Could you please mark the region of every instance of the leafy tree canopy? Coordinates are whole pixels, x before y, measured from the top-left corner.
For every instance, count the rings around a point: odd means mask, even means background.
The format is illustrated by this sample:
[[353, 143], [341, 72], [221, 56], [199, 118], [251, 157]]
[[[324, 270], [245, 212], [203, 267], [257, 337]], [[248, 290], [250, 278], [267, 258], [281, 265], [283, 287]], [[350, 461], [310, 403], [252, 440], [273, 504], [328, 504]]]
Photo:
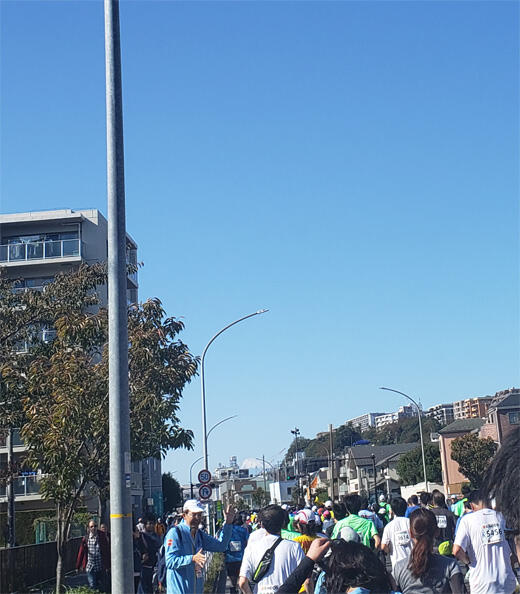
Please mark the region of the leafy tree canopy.
[[451, 458], [459, 464], [459, 470], [470, 482], [472, 487], [476, 489], [480, 488], [485, 473], [489, 465], [497, 450], [497, 444], [490, 437], [482, 439], [473, 433], [469, 433], [453, 440], [451, 444]]
[[178, 481], [173, 477], [171, 473], [162, 473], [162, 483], [163, 497], [164, 509], [167, 513], [182, 505], [182, 494], [181, 487]]
[[[420, 441], [420, 436], [417, 416], [401, 419], [395, 423], [389, 424], [384, 426], [378, 430], [372, 427], [363, 433], [363, 438], [369, 440], [376, 445], [386, 445], [404, 443], [416, 443]], [[426, 443], [430, 441], [430, 432], [437, 432], [441, 427], [440, 423], [435, 419], [430, 417], [422, 417], [422, 423], [423, 437]]]
[[[421, 446], [418, 447], [402, 455], [397, 464], [397, 471], [402, 485], [414, 485], [424, 481], [424, 477]], [[442, 471], [439, 447], [438, 443], [425, 443], [425, 451], [426, 473], [429, 482], [442, 483]]]

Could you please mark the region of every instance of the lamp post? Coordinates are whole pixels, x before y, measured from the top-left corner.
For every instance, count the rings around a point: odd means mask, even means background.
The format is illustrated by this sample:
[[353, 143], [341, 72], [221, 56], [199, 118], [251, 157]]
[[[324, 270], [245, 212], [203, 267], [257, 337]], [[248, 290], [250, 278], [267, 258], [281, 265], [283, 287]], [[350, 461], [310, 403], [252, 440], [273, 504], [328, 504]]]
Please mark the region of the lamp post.
[[192, 500], [194, 497], [193, 485], [192, 478], [192, 470], [195, 465], [196, 464], [201, 460], [204, 458], [202, 456], [195, 460], [190, 467], [190, 496]]
[[207, 439], [208, 435], [206, 431], [206, 411], [205, 388], [204, 363], [207, 350], [217, 337], [233, 326], [247, 319], [267, 312], [267, 309], [263, 309], [242, 317], [229, 324], [223, 328], [213, 336], [204, 348], [201, 358], [201, 393], [202, 415], [202, 427], [204, 467], [207, 469], [208, 465]]
[[425, 486], [425, 490], [428, 491], [428, 484], [426, 470], [425, 455], [423, 435], [422, 431], [421, 410], [417, 402], [413, 398], [406, 394], [400, 391], [386, 387], [381, 387], [380, 389], [394, 392], [399, 394], [403, 396], [409, 400], [414, 404], [417, 409], [419, 424], [420, 438], [422, 455], [423, 469], [424, 480]]
[[371, 455], [373, 471], [374, 479], [374, 503], [377, 503], [377, 484], [376, 471], [375, 458], [375, 454], [372, 453]]
[[[272, 463], [265, 459], [265, 455], [263, 455], [261, 459], [257, 457], [254, 459], [261, 461], [263, 466], [263, 473], [264, 491], [267, 496], [267, 489], [266, 472], [265, 463], [269, 464], [273, 470], [274, 471], [275, 471], [275, 467]], [[269, 498], [270, 500], [270, 496], [269, 494]]]
[[301, 490], [300, 472], [299, 457], [298, 458], [299, 445], [298, 438], [300, 434], [300, 431], [296, 426], [295, 429], [290, 432], [295, 436], [296, 458], [296, 475], [298, 486], [298, 497], [302, 496], [300, 492]]

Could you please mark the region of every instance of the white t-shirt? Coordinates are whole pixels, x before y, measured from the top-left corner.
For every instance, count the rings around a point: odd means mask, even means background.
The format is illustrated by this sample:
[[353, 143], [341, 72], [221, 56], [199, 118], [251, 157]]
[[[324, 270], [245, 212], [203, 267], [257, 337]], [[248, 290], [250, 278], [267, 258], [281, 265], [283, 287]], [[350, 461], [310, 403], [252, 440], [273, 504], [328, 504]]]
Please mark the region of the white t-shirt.
[[505, 521], [500, 513], [490, 509], [482, 509], [462, 517], [455, 538], [454, 544], [459, 545], [467, 554], [470, 560], [470, 566], [469, 581], [472, 594], [483, 594], [512, 593], [516, 586], [516, 580], [510, 562], [510, 548], [504, 536]]
[[412, 544], [409, 532], [410, 523], [409, 518], [396, 516], [384, 528], [382, 539], [382, 545], [389, 545], [389, 550], [392, 568], [400, 560], [407, 559], [410, 555]]
[[[254, 592], [260, 594], [271, 594], [277, 591], [289, 576], [296, 568], [305, 556], [301, 546], [296, 542], [287, 540], [283, 540], [276, 546], [270, 568], [266, 574], [255, 587]], [[245, 550], [239, 574], [241, 577], [245, 577], [251, 579], [256, 569], [266, 550], [270, 548], [279, 537], [271, 534], [267, 534], [262, 538], [258, 539], [251, 542], [251, 536]]]
[[248, 540], [248, 543], [252, 543], [257, 541], [261, 539], [265, 536], [267, 535], [267, 531], [263, 528], [258, 528], [251, 533]]

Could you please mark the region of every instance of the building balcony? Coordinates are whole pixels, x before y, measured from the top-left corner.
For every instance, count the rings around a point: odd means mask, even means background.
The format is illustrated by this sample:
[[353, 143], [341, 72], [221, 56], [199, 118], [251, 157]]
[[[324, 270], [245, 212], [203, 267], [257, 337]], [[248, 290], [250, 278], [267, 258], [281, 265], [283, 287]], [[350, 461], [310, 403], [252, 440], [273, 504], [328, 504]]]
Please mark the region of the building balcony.
[[12, 266], [39, 263], [66, 259], [68, 260], [77, 261], [81, 260], [82, 254], [82, 243], [80, 239], [64, 239], [62, 240], [25, 243], [17, 243], [0, 245], [0, 263], [4, 265], [10, 265]]
[[[35, 498], [40, 498], [40, 483], [37, 476], [20, 476], [13, 479], [14, 495], [17, 500], [22, 497]], [[6, 486], [0, 486], [0, 501], [5, 502], [6, 500]]]

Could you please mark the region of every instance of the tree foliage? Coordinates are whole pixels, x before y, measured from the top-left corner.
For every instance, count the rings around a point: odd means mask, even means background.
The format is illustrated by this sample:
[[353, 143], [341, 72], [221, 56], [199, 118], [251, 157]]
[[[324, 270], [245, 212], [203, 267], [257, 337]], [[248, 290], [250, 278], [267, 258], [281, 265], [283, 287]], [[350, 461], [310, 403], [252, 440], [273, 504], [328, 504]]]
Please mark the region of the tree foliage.
[[171, 512], [182, 504], [182, 492], [181, 487], [177, 479], [173, 477], [171, 473], [162, 473], [162, 486], [164, 510], [168, 512]]
[[[363, 433], [363, 438], [369, 440], [376, 445], [385, 445], [405, 443], [416, 443], [420, 441], [419, 425], [417, 417], [403, 418], [396, 422], [384, 426], [379, 429], [372, 427]], [[421, 422], [422, 422], [423, 438], [425, 442], [430, 442], [430, 432], [437, 432], [441, 427], [440, 423], [435, 419], [431, 417], [422, 417]]]
[[[424, 477], [421, 446], [419, 446], [404, 454], [399, 458], [396, 469], [402, 485], [414, 485], [424, 481]], [[429, 482], [442, 483], [442, 471], [439, 447], [437, 443], [425, 443], [424, 449], [425, 449], [426, 474]]]
[[458, 470], [470, 481], [472, 487], [476, 489], [480, 488], [483, 478], [488, 467], [497, 450], [497, 444], [490, 437], [482, 439], [473, 433], [469, 433], [453, 440], [451, 444], [451, 458], [460, 465]]
[[269, 503], [269, 496], [267, 492], [261, 487], [257, 487], [257, 489], [253, 491], [251, 495], [252, 499], [253, 506], [258, 507], [256, 508], [261, 508], [265, 506]]

